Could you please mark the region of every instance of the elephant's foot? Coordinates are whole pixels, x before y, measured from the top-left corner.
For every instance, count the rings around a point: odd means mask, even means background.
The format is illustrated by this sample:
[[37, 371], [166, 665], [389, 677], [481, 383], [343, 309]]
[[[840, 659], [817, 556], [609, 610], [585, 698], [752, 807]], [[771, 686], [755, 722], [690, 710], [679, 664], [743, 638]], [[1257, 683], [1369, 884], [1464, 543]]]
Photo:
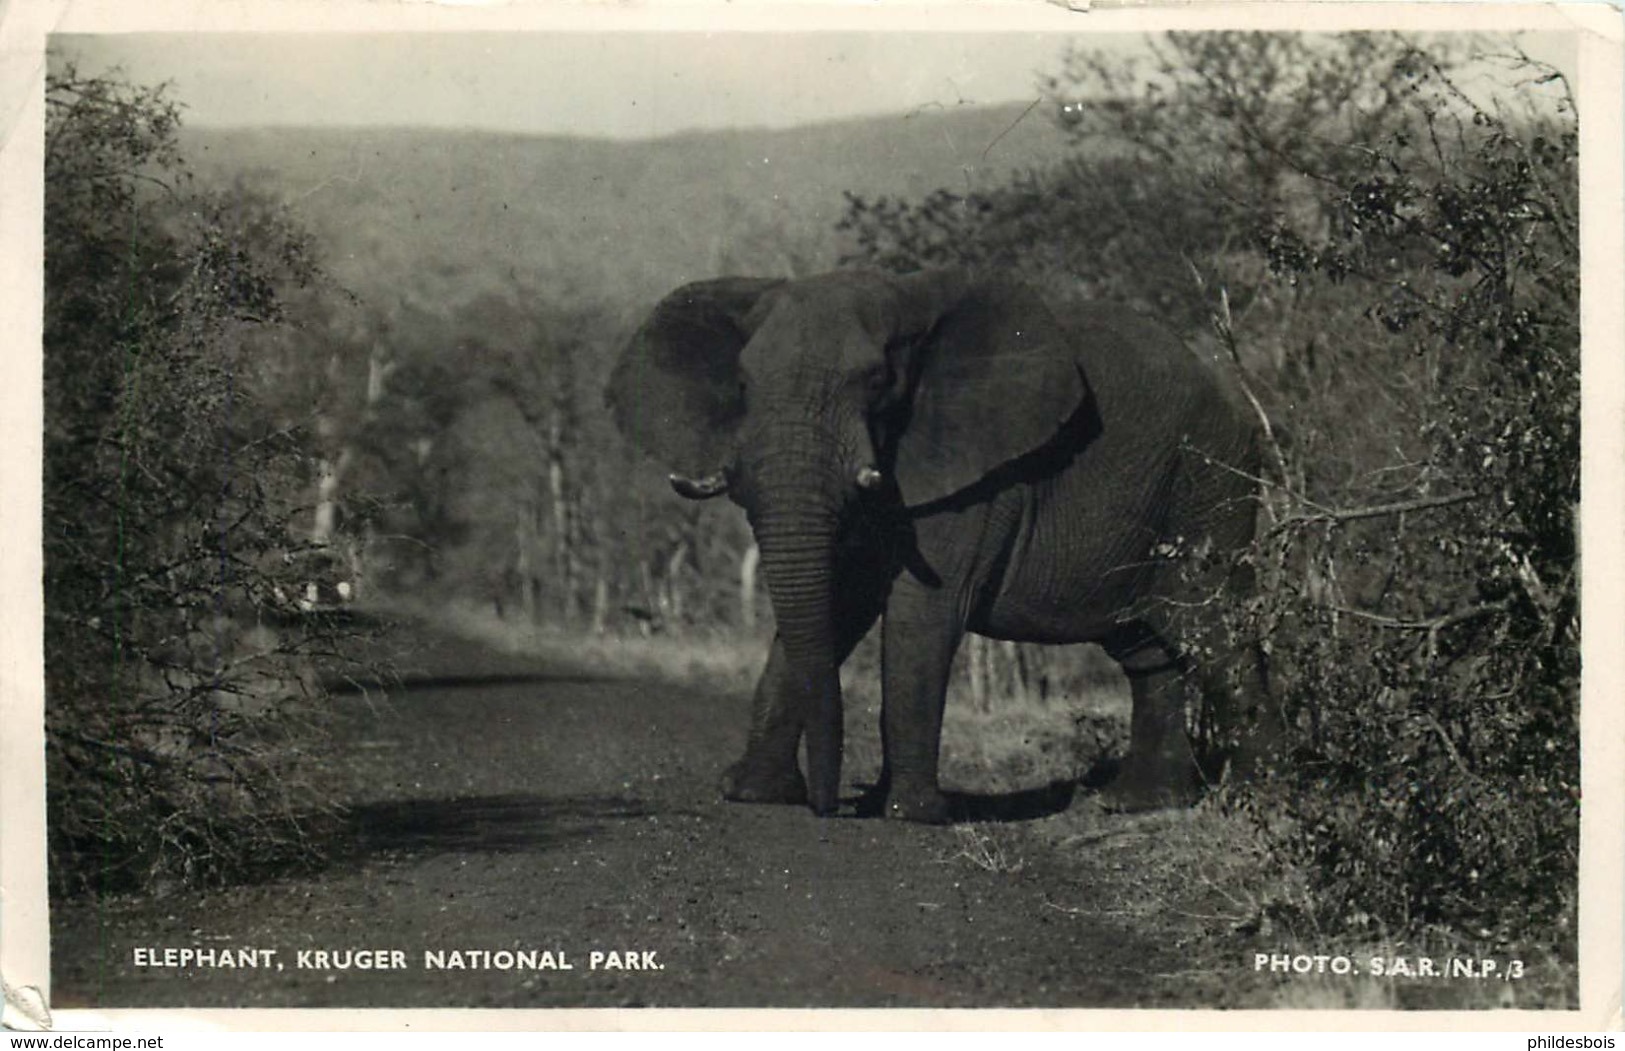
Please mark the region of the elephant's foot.
[[808, 801], [806, 783], [799, 769], [792, 765], [789, 769], [770, 769], [747, 760], [740, 760], [729, 767], [723, 774], [721, 785], [723, 797], [730, 801], [763, 804], [805, 805]]
[[884, 816], [889, 790], [887, 784], [883, 781], [867, 787], [861, 792], [854, 805], [854, 816], [861, 818], [871, 818]]
[[1130, 813], [1186, 807], [1194, 804], [1199, 796], [1200, 777], [1194, 767], [1184, 765], [1156, 768], [1146, 764], [1136, 764], [1130, 759], [1118, 776], [1097, 795], [1097, 801], [1107, 812]]
[[831, 793], [821, 795], [814, 793], [809, 793], [808, 804], [814, 815], [821, 818], [834, 816], [839, 813], [840, 804], [838, 795]]

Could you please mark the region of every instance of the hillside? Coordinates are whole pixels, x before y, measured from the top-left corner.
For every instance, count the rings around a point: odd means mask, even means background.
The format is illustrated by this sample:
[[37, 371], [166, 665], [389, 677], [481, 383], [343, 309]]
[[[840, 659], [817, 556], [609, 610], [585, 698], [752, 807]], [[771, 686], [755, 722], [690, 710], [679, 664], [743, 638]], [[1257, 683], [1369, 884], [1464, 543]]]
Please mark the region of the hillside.
[[1040, 110], [1017, 105], [853, 120], [782, 130], [698, 132], [636, 142], [418, 129], [187, 129], [182, 144], [194, 172], [204, 185], [229, 185], [239, 180], [287, 203], [321, 241], [324, 256], [342, 283], [365, 298], [404, 296], [428, 306], [458, 302], [514, 280], [565, 295], [617, 301], [646, 300], [682, 281], [722, 272], [780, 272], [829, 266], [840, 253], [833, 226], [844, 210], [843, 193], [920, 195], [936, 188], [986, 184], [1061, 153], [1063, 138]]

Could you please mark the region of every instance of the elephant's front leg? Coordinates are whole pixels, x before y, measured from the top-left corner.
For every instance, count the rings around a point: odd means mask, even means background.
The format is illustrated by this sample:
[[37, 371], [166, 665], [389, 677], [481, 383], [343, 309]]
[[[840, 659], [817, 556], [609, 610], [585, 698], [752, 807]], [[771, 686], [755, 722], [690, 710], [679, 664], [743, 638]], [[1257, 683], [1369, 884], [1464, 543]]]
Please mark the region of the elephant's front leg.
[[803, 713], [792, 699], [795, 695], [789, 677], [789, 669], [782, 641], [775, 635], [764, 672], [758, 682], [753, 699], [750, 731], [744, 756], [725, 771], [721, 782], [724, 799], [741, 802], [803, 805], [807, 802], [806, 783], [796, 761], [803, 725]]
[[896, 584], [884, 618], [882, 639], [883, 689], [882, 738], [884, 763], [880, 789], [885, 798], [884, 813], [889, 817], [943, 824], [950, 819], [950, 808], [938, 785], [939, 751], [948, 679], [952, 661], [964, 629], [958, 603], [941, 589], [928, 589], [910, 579]]
[[[753, 699], [750, 731], [744, 756], [725, 770], [722, 781], [723, 798], [734, 801], [802, 805], [808, 801], [806, 783], [798, 764], [798, 752], [805, 721], [801, 691], [797, 689], [781, 639], [776, 635]], [[836, 663], [843, 663], [878, 618], [882, 592], [874, 585], [853, 587], [838, 596], [836, 635]]]

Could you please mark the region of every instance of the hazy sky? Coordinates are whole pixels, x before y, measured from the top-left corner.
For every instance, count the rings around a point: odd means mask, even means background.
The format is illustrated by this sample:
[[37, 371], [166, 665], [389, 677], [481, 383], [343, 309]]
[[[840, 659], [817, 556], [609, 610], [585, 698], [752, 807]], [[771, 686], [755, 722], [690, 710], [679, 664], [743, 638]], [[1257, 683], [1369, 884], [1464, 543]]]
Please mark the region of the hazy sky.
[[[1038, 71], [1053, 71], [1070, 42], [1124, 51], [1144, 48], [1139, 34], [978, 33], [624, 33], [306, 34], [130, 34], [53, 37], [53, 52], [76, 60], [85, 74], [120, 64], [136, 82], [171, 81], [192, 125], [419, 125], [643, 138], [695, 127], [786, 126], [852, 115], [906, 111], [925, 105], [992, 104], [1037, 97]], [[1527, 37], [1530, 52], [1573, 71], [1572, 37]]]
[[[386, 35], [137, 35], [55, 38], [53, 48], [78, 60], [84, 73], [119, 64], [138, 82], [172, 80], [191, 124], [413, 124], [642, 137], [690, 128], [737, 125], [786, 126], [853, 114], [895, 112], [929, 104], [990, 104], [1037, 97], [1037, 69], [1055, 69], [1070, 37], [1050, 34], [693, 33]], [[1092, 37], [1111, 48], [1138, 48], [1138, 36]]]

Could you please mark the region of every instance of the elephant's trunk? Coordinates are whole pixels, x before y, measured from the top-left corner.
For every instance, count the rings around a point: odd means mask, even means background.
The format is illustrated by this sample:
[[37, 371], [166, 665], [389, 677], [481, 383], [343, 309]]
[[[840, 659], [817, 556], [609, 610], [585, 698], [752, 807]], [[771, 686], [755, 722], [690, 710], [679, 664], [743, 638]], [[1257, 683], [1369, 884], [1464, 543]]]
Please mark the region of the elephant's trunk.
[[803, 714], [807, 746], [809, 798], [815, 813], [830, 813], [836, 806], [843, 751], [843, 713], [832, 620], [833, 545], [825, 538], [810, 544], [802, 544], [799, 537], [784, 544], [761, 538], [763, 572], [773, 604], [778, 628], [794, 683], [798, 688], [797, 704]]
[[807, 456], [813, 450], [801, 443], [794, 468], [760, 469], [756, 474], [753, 522], [761, 556], [761, 570], [773, 604], [777, 627], [798, 695], [790, 701], [800, 709], [806, 734], [809, 802], [816, 813], [832, 813], [837, 805], [843, 746], [843, 709], [838, 670], [837, 629], [834, 620], [835, 549], [839, 512], [836, 457]]

